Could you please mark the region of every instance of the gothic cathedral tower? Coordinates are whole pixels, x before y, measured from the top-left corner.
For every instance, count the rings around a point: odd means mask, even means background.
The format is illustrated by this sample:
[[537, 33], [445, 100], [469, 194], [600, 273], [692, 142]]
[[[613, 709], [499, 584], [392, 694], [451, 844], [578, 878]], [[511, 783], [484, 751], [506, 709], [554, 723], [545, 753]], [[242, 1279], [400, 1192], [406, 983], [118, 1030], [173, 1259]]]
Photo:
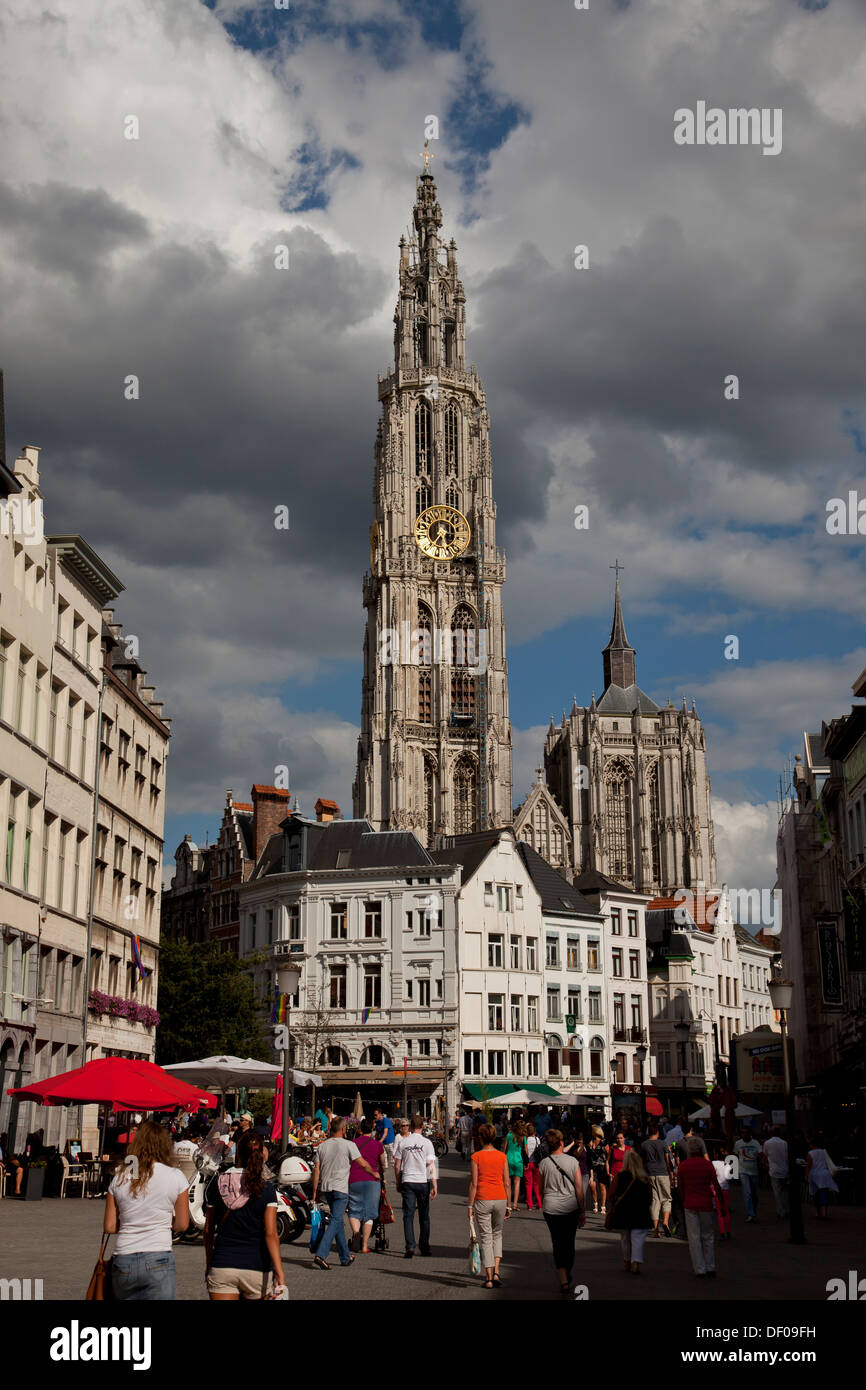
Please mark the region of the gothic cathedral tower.
[[355, 815], [367, 817], [377, 830], [408, 828], [428, 847], [439, 834], [467, 833], [512, 822], [512, 756], [501, 591], [505, 576], [505, 556], [496, 547], [489, 426], [484, 389], [473, 365], [467, 369], [465, 357], [465, 293], [457, 271], [455, 241], [445, 245], [439, 234], [442, 216], [432, 175], [427, 166], [417, 180], [413, 235], [400, 239], [399, 296], [395, 314], [394, 369], [379, 379], [378, 395], [383, 409], [376, 440], [369, 572], [364, 576], [363, 599], [366, 610], [361, 730], [353, 798]]

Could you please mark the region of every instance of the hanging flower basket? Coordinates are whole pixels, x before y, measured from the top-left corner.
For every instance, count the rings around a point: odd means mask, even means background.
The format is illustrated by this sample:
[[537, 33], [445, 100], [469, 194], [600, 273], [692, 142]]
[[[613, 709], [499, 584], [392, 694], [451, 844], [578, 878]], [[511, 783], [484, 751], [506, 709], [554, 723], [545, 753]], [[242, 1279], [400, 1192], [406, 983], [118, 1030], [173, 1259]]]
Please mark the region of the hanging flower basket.
[[150, 1007], [120, 996], [109, 995], [97, 990], [91, 990], [88, 1002], [89, 1011], [100, 1017], [105, 1015], [143, 1024], [149, 1027], [159, 1026], [160, 1016], [156, 1010]]

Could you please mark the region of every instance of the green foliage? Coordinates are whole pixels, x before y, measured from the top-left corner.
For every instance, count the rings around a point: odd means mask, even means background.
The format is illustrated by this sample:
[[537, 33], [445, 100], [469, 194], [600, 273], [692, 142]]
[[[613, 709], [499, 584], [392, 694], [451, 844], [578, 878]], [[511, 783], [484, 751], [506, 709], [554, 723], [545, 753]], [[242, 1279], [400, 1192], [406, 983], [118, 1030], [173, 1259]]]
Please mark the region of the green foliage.
[[222, 1053], [268, 1060], [268, 1046], [262, 1031], [261, 1016], [257, 1010], [252, 978], [245, 964], [230, 952], [218, 952], [213, 945], [162, 941], [159, 960], [158, 1008], [161, 1020], [156, 1036], [156, 1062], [161, 1064], [191, 1060]]
[[274, 1090], [258, 1089], [249, 1094], [247, 1107], [252, 1114], [256, 1123], [269, 1122], [271, 1118], [274, 1098]]

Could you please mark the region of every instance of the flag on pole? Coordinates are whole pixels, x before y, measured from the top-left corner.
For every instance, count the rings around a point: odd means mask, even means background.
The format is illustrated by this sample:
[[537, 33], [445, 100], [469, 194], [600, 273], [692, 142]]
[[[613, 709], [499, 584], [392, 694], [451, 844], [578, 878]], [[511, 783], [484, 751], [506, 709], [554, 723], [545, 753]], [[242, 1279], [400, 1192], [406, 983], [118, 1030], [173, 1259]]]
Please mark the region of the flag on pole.
[[368, 1007], [363, 1009], [362, 1014], [362, 1024], [366, 1024], [371, 1012], [371, 1008]]
[[275, 999], [272, 1011], [272, 1024], [284, 1024], [287, 1020], [287, 1012], [288, 996], [275, 989]]
[[144, 965], [141, 953], [141, 939], [139, 935], [132, 935], [132, 950], [134, 962], [139, 974], [140, 978], [143, 979], [152, 971]]

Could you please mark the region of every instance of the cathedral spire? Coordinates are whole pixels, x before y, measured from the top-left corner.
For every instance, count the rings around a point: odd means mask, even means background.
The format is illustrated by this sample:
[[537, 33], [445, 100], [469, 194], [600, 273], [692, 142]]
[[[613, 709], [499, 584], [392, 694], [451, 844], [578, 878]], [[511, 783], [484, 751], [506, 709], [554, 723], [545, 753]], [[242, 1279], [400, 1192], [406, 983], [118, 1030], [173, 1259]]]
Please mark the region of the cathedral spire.
[[613, 620], [609, 642], [603, 650], [603, 662], [605, 691], [611, 684], [624, 688], [634, 685], [636, 681], [635, 649], [629, 645], [625, 630], [622, 610], [619, 581], [619, 571], [623, 568], [617, 560], [613, 567], [616, 572], [615, 597]]

